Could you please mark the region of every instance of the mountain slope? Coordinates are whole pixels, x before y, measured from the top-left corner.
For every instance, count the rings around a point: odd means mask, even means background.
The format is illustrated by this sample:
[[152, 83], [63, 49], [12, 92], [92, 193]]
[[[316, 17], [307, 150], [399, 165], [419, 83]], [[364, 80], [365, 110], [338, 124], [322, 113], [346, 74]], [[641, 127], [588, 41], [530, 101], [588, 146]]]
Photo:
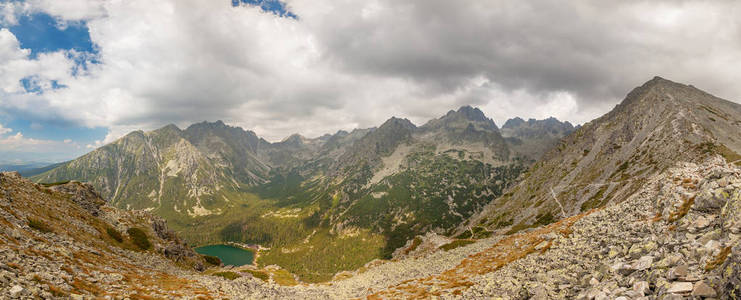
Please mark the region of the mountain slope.
[[165, 297], [192, 296], [209, 291], [203, 284], [192, 284], [182, 276], [204, 269], [204, 260], [168, 230], [163, 220], [141, 211], [124, 211], [108, 206], [91, 186], [77, 182], [71, 182], [48, 187], [34, 184], [15, 173], [5, 172], [0, 174], [0, 267], [0, 298], [73, 298], [82, 295], [138, 298], [142, 296]]
[[698, 89], [657, 77], [630, 92], [624, 101], [607, 114], [586, 124], [563, 139], [526, 173], [523, 180], [458, 229], [459, 233], [476, 228], [490, 230], [498, 229], [512, 232], [539, 224], [546, 224], [558, 219], [611, 203], [620, 202], [640, 188], [647, 178], [664, 170], [678, 161], [696, 162], [716, 153], [723, 155], [730, 161], [741, 159], [741, 138], [738, 134], [741, 129], [741, 105], [717, 98]]

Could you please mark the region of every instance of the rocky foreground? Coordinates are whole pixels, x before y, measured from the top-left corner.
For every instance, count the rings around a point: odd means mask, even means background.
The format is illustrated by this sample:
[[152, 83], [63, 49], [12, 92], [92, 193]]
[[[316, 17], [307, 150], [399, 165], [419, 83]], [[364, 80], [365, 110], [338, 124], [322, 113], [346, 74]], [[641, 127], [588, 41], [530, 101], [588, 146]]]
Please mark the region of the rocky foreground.
[[[165, 255], [168, 241], [155, 238], [153, 249], [148, 251], [134, 251], [106, 241], [105, 235], [93, 225], [80, 223], [80, 219], [123, 220], [122, 213], [102, 205], [99, 218], [72, 201], [52, 204], [64, 206], [47, 213], [48, 205], [32, 204], [23, 195], [43, 194], [55, 198], [58, 194], [6, 173], [1, 176], [0, 229], [0, 298], [57, 297], [83, 297], [136, 298], [146, 296], [161, 298], [314, 298], [319, 299], [367, 297], [371, 299], [390, 298], [528, 299], [737, 299], [741, 293], [741, 169], [716, 156], [700, 164], [682, 163], [651, 178], [639, 191], [622, 203], [592, 210], [540, 228], [531, 229], [508, 236], [498, 236], [446, 251], [436, 248], [450, 240], [435, 236], [427, 236], [418, 243], [408, 243], [397, 261], [378, 261], [326, 284], [283, 286], [255, 278], [243, 269], [229, 269], [237, 278], [232, 280], [206, 275], [194, 269], [194, 264], [177, 263]], [[51, 220], [70, 218], [80, 236], [72, 235], [67, 228], [53, 228], [51, 232], [42, 233], [26, 224], [30, 213], [39, 214]]]

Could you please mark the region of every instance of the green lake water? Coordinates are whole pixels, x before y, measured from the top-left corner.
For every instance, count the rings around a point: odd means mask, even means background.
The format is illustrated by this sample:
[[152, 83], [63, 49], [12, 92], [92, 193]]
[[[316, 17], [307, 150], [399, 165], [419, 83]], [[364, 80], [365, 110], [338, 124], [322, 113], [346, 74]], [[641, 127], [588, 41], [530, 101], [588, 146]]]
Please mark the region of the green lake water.
[[222, 263], [225, 265], [240, 266], [250, 264], [252, 264], [254, 259], [254, 253], [251, 251], [229, 245], [219, 244], [221, 245], [212, 245], [200, 247], [194, 249], [197, 253], [205, 255], [215, 256], [221, 259]]

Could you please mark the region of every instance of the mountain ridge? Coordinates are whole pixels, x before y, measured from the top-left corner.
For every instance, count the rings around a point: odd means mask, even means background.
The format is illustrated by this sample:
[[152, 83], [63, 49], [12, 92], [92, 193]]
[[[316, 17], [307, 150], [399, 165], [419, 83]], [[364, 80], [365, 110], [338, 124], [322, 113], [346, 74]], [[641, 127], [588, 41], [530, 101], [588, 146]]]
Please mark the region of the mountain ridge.
[[[524, 179], [470, 220], [470, 224], [460, 226], [456, 232], [463, 233], [469, 227], [482, 226], [488, 230], [499, 230], [513, 232], [552, 221], [609, 203], [620, 202], [640, 187], [645, 179], [665, 169], [678, 160], [695, 162], [715, 153], [724, 154], [731, 163], [741, 152], [741, 144], [734, 138], [741, 126], [737, 118], [741, 115], [741, 105], [717, 98], [696, 88], [656, 77], [628, 93], [624, 101], [606, 114], [585, 124], [564, 138], [524, 175]], [[734, 115], [722, 115], [722, 111], [733, 111]], [[512, 209], [514, 203], [524, 209]]]

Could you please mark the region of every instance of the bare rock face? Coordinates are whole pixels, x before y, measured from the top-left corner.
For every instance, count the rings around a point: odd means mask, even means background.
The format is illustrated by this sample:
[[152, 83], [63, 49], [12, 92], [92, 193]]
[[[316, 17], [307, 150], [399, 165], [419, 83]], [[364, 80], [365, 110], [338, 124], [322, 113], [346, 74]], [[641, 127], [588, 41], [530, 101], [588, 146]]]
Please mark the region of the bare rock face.
[[51, 186], [50, 189], [59, 192], [71, 195], [71, 200], [72, 200], [94, 216], [99, 216], [101, 212], [99, 208], [107, 203], [94, 188], [93, 186], [87, 183], [83, 183], [76, 181], [70, 181], [70, 182], [58, 185]]
[[185, 262], [190, 265], [195, 269], [202, 272], [205, 268], [202, 262], [199, 254], [198, 254], [175, 234], [173, 231], [168, 229], [166, 221], [160, 217], [154, 216], [150, 216], [152, 229], [157, 236], [162, 239], [165, 243], [160, 250], [164, 256], [176, 262]]

